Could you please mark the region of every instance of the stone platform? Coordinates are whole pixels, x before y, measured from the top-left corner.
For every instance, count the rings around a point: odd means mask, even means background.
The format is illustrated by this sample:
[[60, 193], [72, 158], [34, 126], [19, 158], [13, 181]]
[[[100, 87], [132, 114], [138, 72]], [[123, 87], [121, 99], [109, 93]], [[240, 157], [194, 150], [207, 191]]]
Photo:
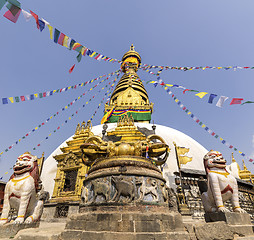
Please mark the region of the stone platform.
[[60, 239], [64, 240], [75, 239], [80, 239], [93, 240], [97, 239], [110, 240], [151, 240], [188, 239], [190, 239], [188, 233], [186, 232], [183, 224], [181, 215], [175, 212], [169, 213], [153, 213], [131, 212], [87, 212], [72, 216], [66, 225], [64, 232], [61, 234]]

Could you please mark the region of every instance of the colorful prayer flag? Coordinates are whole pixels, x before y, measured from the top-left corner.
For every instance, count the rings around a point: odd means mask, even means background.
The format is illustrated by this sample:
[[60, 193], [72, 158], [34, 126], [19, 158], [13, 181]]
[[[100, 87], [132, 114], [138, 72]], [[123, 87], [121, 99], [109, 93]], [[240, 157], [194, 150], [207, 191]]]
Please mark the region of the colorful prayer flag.
[[237, 104], [241, 104], [241, 100], [242, 102], [243, 98], [233, 98], [230, 104], [230, 105]]
[[58, 43], [58, 39], [60, 35], [60, 31], [59, 30], [55, 28], [54, 37], [54, 42], [57, 43]]
[[249, 103], [254, 103], [254, 101], [247, 101], [241, 104], [242, 105]]
[[0, 11], [4, 5], [5, 5], [6, 1], [7, 0], [0, 0]]
[[73, 73], [72, 72], [75, 66], [75, 64], [69, 69], [69, 73]]
[[196, 95], [197, 96], [201, 98], [201, 99], [207, 94], [209, 93], [206, 92], [200, 92], [194, 95]]
[[30, 9], [30, 12], [35, 19], [36, 23], [38, 29], [40, 29], [39, 19], [37, 14], [36, 14], [32, 11]]
[[41, 32], [44, 30], [45, 26], [45, 22], [42, 20], [40, 19], [38, 20], [39, 24], [39, 28]]
[[[19, 17], [21, 10], [20, 8], [17, 13], [16, 12], [15, 17], [12, 13], [11, 10], [9, 10], [4, 14], [4, 18], [5, 16], [6, 18], [14, 23], [16, 23]], [[13, 8], [17, 8], [17, 7], [13, 5], [12, 4]]]
[[53, 39], [53, 27], [49, 25], [47, 25], [49, 29], [50, 35], [50, 39], [54, 40]]
[[221, 106], [225, 103], [224, 102], [229, 98], [225, 96], [221, 96], [216, 104], [217, 107], [223, 107]]
[[209, 98], [208, 103], [212, 104], [212, 103], [214, 99], [217, 95], [215, 94], [210, 94]]
[[58, 39], [58, 44], [63, 45], [63, 42], [65, 35], [66, 34], [60, 33], [60, 35]]
[[33, 16], [31, 14], [26, 11], [22, 9], [22, 12], [24, 17], [27, 23]]
[[8, 104], [8, 99], [6, 98], [2, 98], [2, 103], [4, 104]]

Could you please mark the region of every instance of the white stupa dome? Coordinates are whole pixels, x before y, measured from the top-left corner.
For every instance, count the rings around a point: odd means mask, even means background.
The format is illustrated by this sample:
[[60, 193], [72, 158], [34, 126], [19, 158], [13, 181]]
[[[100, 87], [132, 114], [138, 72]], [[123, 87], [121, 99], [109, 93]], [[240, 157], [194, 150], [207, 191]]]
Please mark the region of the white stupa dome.
[[[155, 134], [161, 136], [169, 146], [171, 150], [165, 167], [163, 169], [163, 174], [168, 186], [175, 188], [175, 177], [174, 172], [177, 172], [178, 170], [176, 159], [175, 148], [172, 142], [175, 142], [177, 146], [188, 148], [190, 149], [186, 156], [192, 157], [192, 161], [181, 166], [186, 169], [204, 171], [203, 160], [203, 156], [208, 152], [203, 146], [193, 139], [185, 134], [177, 130], [164, 126], [156, 124]], [[57, 167], [57, 163], [53, 156], [57, 155], [62, 153], [60, 148], [67, 146], [66, 141], [70, 141], [73, 137], [70, 137], [57, 148], [46, 160], [44, 164], [41, 176], [41, 179], [45, 190], [49, 192], [50, 196], [52, 196], [54, 186], [55, 182], [54, 180], [56, 176]], [[94, 135], [102, 136], [102, 125], [98, 125], [91, 128]], [[146, 128], [151, 131], [153, 124], [145, 123], [135, 123], [134, 125], [142, 128]], [[108, 126], [107, 131], [112, 130], [116, 127], [117, 123], [109, 123]]]

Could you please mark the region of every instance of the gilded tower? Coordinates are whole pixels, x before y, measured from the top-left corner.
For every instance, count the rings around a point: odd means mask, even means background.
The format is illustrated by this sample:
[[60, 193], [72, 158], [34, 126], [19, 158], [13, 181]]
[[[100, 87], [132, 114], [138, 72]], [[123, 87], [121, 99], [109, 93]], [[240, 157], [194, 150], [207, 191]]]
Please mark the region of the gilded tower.
[[109, 104], [106, 104], [104, 113], [105, 119], [102, 123], [106, 122], [110, 123], [117, 122], [119, 117], [120, 116], [127, 113], [129, 117], [131, 114], [135, 122], [145, 122], [149, 123], [151, 119], [151, 115], [153, 110], [153, 103], [150, 103], [147, 92], [142, 82], [137, 74], [137, 71], [140, 66], [141, 62], [141, 58], [139, 54], [134, 50], [134, 46], [131, 44], [130, 50], [123, 55], [122, 59], [122, 63], [121, 68], [124, 74], [121, 78], [116, 87], [111, 97]]

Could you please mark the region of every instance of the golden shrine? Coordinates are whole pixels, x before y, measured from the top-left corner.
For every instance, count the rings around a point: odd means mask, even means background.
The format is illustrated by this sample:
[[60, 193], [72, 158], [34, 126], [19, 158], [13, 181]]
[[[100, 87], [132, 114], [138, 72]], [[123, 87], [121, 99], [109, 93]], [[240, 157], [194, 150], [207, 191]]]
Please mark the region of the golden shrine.
[[50, 202], [57, 202], [76, 201], [80, 201], [81, 191], [87, 170], [87, 168], [84, 164], [81, 157], [82, 153], [80, 147], [84, 142], [87, 138], [93, 136], [93, 134], [91, 131], [91, 121], [88, 121], [86, 125], [84, 121], [81, 125], [78, 123], [75, 133], [72, 140], [67, 141], [67, 147], [61, 148], [62, 154], [54, 156], [55, 160], [58, 162], [54, 188], [52, 197]]
[[[247, 168], [245, 164], [244, 160], [242, 160], [243, 164], [243, 170], [241, 170], [240, 166], [239, 166], [237, 162], [237, 164], [238, 174], [240, 178], [241, 179], [248, 182], [252, 182], [252, 181], [254, 178], [254, 174], [251, 173]], [[233, 155], [233, 152], [232, 154], [232, 163], [236, 163], [236, 161]]]

